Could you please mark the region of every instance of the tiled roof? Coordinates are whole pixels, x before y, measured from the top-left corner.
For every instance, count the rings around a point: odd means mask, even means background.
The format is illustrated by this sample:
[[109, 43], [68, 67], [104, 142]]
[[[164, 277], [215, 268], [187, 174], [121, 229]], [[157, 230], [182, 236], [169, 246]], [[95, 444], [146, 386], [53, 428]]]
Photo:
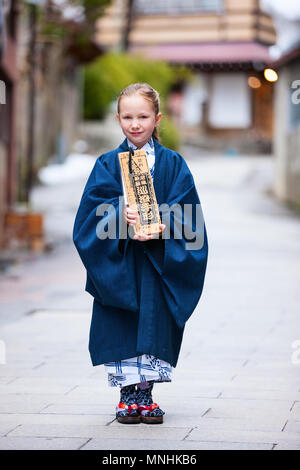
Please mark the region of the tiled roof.
[[175, 63], [193, 63], [197, 64], [206, 63], [239, 63], [255, 61], [270, 62], [269, 47], [256, 42], [222, 43], [216, 43], [175, 44], [170, 44], [152, 45], [148, 46], [144, 45], [130, 45], [130, 53], [140, 52], [153, 59], [164, 60]]

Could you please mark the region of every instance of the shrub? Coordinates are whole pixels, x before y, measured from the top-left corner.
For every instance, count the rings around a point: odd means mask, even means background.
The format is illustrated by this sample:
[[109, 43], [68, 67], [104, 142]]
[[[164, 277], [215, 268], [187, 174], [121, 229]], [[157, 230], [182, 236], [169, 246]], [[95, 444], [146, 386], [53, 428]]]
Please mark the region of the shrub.
[[159, 130], [160, 138], [162, 145], [173, 150], [178, 150], [181, 142], [180, 134], [178, 129], [171, 118], [167, 116], [163, 116], [160, 123]]
[[160, 93], [163, 102], [169, 90], [176, 78], [175, 73], [171, 67], [165, 63], [160, 61], [148, 61], [139, 57], [118, 53], [109, 53], [104, 55], [84, 68], [84, 117], [88, 119], [96, 119], [103, 118], [109, 109], [110, 103], [116, 99], [123, 88], [127, 87], [130, 83], [141, 82], [147, 82]]
[[[175, 68], [162, 61], [153, 61], [147, 60], [140, 56], [132, 56], [122, 53], [107, 53], [94, 61], [84, 68], [84, 119], [100, 119], [104, 118], [110, 108], [111, 103], [117, 99], [122, 89], [132, 83], [140, 82], [144, 82], [148, 83], [159, 92], [161, 100], [161, 108], [163, 113], [165, 105], [166, 98], [173, 85], [179, 81], [189, 79], [189, 72], [183, 67]], [[163, 145], [173, 149], [178, 148], [180, 141], [179, 133], [175, 125], [169, 117], [164, 116], [161, 123], [160, 128], [161, 138]]]

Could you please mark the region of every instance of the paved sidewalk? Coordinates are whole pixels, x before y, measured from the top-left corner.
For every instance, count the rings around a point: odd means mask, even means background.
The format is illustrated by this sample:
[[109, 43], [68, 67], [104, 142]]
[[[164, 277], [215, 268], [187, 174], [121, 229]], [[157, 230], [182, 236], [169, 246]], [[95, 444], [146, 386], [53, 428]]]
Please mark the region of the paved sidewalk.
[[186, 327], [180, 358], [172, 383], [155, 385], [154, 397], [166, 412], [164, 423], [158, 426], [140, 425], [124, 426], [114, 419], [114, 408], [119, 398], [119, 390], [108, 387], [103, 366], [92, 368], [87, 348], [92, 299], [84, 290], [85, 274], [74, 248], [70, 242], [70, 229], [77, 201], [72, 200], [61, 220], [61, 240], [53, 252], [23, 265], [13, 267], [0, 281], [1, 309], [0, 339], [6, 347], [6, 364], [0, 365], [0, 449], [271, 449], [300, 449], [300, 350], [300, 288], [300, 219], [273, 200], [267, 191], [272, 180], [272, 159], [265, 157], [199, 157], [198, 149], [188, 148], [184, 154], [194, 174], [203, 208], [209, 239], [209, 259], [203, 296]]

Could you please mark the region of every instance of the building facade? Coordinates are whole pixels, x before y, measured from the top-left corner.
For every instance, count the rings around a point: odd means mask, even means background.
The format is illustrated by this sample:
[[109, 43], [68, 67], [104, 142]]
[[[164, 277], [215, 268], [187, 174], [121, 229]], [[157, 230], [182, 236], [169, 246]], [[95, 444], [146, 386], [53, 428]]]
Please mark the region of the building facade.
[[[34, 3], [19, 2], [19, 0], [0, 0], [0, 221], [0, 248], [23, 245], [15, 243], [24, 236], [25, 230], [23, 220], [31, 213], [30, 198], [30, 190], [36, 182], [38, 170], [51, 159], [57, 162], [63, 161], [71, 149], [78, 135], [78, 125], [81, 119], [82, 101], [82, 78], [80, 66], [101, 54], [100, 48], [87, 38], [83, 45], [74, 39], [79, 35], [76, 22], [63, 23], [59, 11], [52, 9], [52, 2], [48, 1], [38, 6]], [[46, 24], [54, 25], [53, 14], [57, 14], [57, 26], [66, 28], [64, 37], [46, 32], [51, 28], [42, 28]]]
[[4, 217], [6, 209], [12, 204], [15, 198], [16, 190], [16, 152], [17, 152], [15, 135], [16, 133], [16, 103], [18, 72], [17, 67], [17, 28], [19, 13], [19, 5], [17, 0], [11, 0], [11, 2], [0, 0], [0, 247], [3, 242], [4, 224]]
[[203, 144], [222, 148], [227, 145], [231, 145], [249, 150], [257, 145], [258, 150], [270, 150], [273, 133], [273, 85], [264, 78], [263, 72], [266, 64], [270, 61], [269, 46], [275, 43], [276, 35], [272, 18], [260, 9], [258, 0], [190, 0], [184, 2], [177, 0], [145, 0], [121, 1], [115, 0], [107, 11], [106, 15], [97, 22], [96, 39], [106, 50], [120, 50], [125, 44], [128, 52], [152, 59], [164, 60], [171, 64], [186, 65], [194, 71], [194, 81], [177, 88], [170, 97], [169, 104], [189, 141], [194, 140]]
[[276, 196], [281, 200], [296, 206], [300, 209], [300, 40], [298, 45], [293, 47], [278, 60], [271, 65], [279, 71], [279, 78], [275, 90], [275, 124], [274, 141], [275, 173], [274, 188]]

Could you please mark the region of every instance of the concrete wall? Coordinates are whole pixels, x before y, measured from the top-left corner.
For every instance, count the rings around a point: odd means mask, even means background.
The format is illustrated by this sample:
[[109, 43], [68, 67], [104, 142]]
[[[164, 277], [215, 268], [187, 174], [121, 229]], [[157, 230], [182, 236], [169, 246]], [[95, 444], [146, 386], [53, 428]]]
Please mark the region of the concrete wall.
[[[35, 118], [34, 147], [34, 172], [36, 173], [41, 166], [45, 165], [50, 158], [63, 160], [69, 152], [76, 137], [77, 127], [79, 119], [80, 105], [79, 68], [71, 57], [64, 57], [61, 43], [59, 41], [40, 45], [38, 53], [38, 65], [36, 77]], [[20, 46], [18, 50], [18, 64], [20, 75], [18, 86], [17, 109], [17, 146], [18, 168], [22, 196], [22, 184], [26, 170], [26, 162], [28, 138], [28, 112], [29, 90], [27, 55], [28, 51], [24, 44], [28, 44], [28, 23], [25, 16], [22, 20], [20, 27]]]
[[7, 150], [3, 143], [0, 139], [0, 247], [1, 247], [3, 243], [3, 239], [4, 217], [4, 212], [6, 205], [5, 192], [6, 184], [5, 180], [6, 176], [6, 168]]
[[[292, 95], [297, 90], [292, 88], [292, 85], [295, 80], [299, 80], [300, 74], [300, 64], [296, 61], [286, 65], [279, 70], [279, 79], [275, 88], [275, 124], [274, 143], [275, 165], [275, 174], [274, 189], [277, 196], [283, 201], [300, 204], [300, 119], [295, 119], [292, 108], [295, 106], [300, 107], [300, 103], [292, 103]], [[300, 98], [300, 92], [297, 97]], [[300, 110], [297, 114], [300, 115]]]

